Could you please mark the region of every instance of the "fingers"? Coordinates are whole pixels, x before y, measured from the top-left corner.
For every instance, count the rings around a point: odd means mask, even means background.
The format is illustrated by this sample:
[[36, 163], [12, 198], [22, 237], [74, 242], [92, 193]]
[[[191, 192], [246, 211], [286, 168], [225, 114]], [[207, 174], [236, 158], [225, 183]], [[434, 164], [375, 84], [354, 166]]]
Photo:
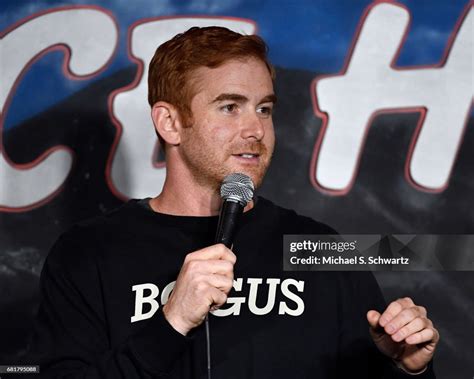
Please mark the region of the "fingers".
[[382, 314], [380, 320], [380, 324], [383, 328], [398, 315], [403, 309], [411, 307], [415, 304], [413, 302], [410, 298], [406, 297], [407, 298], [399, 299], [389, 304], [387, 308]]
[[426, 316], [426, 309], [422, 307], [414, 305], [410, 298], [406, 298], [404, 299], [400, 299], [396, 301], [391, 303], [384, 313], [380, 316], [380, 324], [385, 330], [389, 334], [393, 334], [416, 318]]
[[212, 307], [213, 310], [217, 309], [226, 303], [227, 299], [227, 297], [225, 293], [216, 288], [210, 287], [209, 290], [209, 307]]
[[213, 274], [211, 275], [207, 275], [197, 279], [196, 290], [194, 294], [194, 299], [203, 299], [203, 301], [199, 303], [200, 307], [201, 320], [204, 320], [206, 314], [210, 311], [214, 311], [218, 309], [226, 303], [228, 294], [233, 287], [233, 279], [227, 277], [222, 275]]
[[424, 329], [417, 333], [414, 333], [404, 340], [407, 344], [414, 345], [421, 344], [426, 342], [431, 341], [437, 342], [439, 339], [439, 332], [434, 328], [426, 328], [428, 329]]
[[229, 261], [221, 260], [194, 260], [192, 261], [188, 261], [184, 266], [184, 270], [190, 272], [195, 274], [193, 275], [208, 275], [217, 274], [225, 276], [233, 280], [233, 270], [234, 264]]
[[198, 260], [225, 260], [235, 264], [237, 258], [235, 254], [229, 249], [222, 244], [216, 244], [188, 254], [185, 259], [185, 264], [189, 261]]
[[413, 320], [403, 327], [399, 329], [396, 333], [392, 334], [392, 339], [397, 342], [399, 342], [412, 335], [429, 327], [431, 322], [426, 318], [417, 317]]
[[367, 319], [369, 323], [370, 326], [374, 329], [376, 329], [379, 325], [379, 320], [381, 316], [382, 315], [378, 312], [374, 310], [370, 310], [367, 314]]
[[213, 287], [218, 289], [226, 294], [228, 294], [232, 288], [233, 286], [233, 279], [223, 275], [212, 274], [205, 276], [202, 280], [203, 282], [207, 282], [209, 286]]
[[433, 326], [432, 322], [427, 317], [427, 312], [424, 307], [415, 305], [411, 298], [403, 298], [392, 302], [382, 314], [378, 321], [379, 325], [384, 329], [385, 333], [390, 334], [394, 342], [399, 342], [404, 341], [409, 344], [417, 344], [433, 340], [435, 338], [439, 338], [438, 332]]

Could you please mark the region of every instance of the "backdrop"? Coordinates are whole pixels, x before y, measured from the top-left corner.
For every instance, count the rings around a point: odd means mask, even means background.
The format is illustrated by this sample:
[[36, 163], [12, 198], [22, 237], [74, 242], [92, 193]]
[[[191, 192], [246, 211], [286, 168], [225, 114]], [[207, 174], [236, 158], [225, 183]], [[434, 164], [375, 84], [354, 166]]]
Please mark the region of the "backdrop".
[[[43, 261], [57, 236], [79, 220], [105, 212], [131, 198], [153, 196], [160, 192], [165, 175], [163, 156], [157, 144], [146, 100], [147, 64], [158, 44], [194, 25], [222, 25], [242, 32], [260, 34], [270, 45], [270, 57], [277, 69], [276, 92], [279, 98], [274, 117], [277, 139], [275, 158], [259, 194], [329, 224], [342, 233], [474, 234], [473, 193], [474, 189], [473, 67], [473, 2], [462, 0], [408, 0], [393, 2], [357, 0], [259, 1], [86, 0], [82, 1], [4, 0], [1, 5], [0, 168], [0, 364], [13, 364], [25, 349], [39, 300], [38, 283]], [[467, 378], [474, 374], [474, 273], [462, 270], [454, 272], [381, 272], [375, 273], [388, 301], [404, 295], [427, 307], [442, 335], [435, 363], [440, 378]], [[474, 254], [462, 259], [473, 260]]]

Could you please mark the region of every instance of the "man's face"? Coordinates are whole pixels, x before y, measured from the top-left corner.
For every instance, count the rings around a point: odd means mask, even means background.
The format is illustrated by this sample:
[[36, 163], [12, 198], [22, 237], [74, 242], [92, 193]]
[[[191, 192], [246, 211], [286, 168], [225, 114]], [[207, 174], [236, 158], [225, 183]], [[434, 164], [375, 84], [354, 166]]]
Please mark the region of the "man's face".
[[275, 139], [272, 120], [272, 111], [275, 100], [272, 81], [268, 69], [264, 63], [254, 58], [250, 58], [243, 60], [231, 60], [214, 69], [202, 67], [193, 72], [191, 81], [196, 94], [191, 101], [191, 107], [193, 123], [191, 127], [183, 128], [180, 149], [182, 158], [197, 183], [217, 189], [226, 175], [235, 172], [243, 173], [251, 177], [256, 187], [260, 185], [271, 160]]

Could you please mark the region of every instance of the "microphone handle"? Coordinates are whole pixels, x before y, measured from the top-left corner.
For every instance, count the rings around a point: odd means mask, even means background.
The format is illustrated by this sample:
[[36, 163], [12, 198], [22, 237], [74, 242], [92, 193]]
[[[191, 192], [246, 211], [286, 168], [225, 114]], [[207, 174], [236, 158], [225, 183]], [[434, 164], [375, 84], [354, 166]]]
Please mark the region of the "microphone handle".
[[225, 200], [222, 205], [219, 218], [215, 240], [215, 243], [223, 243], [226, 247], [230, 248], [232, 247], [234, 235], [242, 213], [244, 208], [239, 202], [230, 200]]
[[[228, 199], [223, 202], [220, 213], [218, 223], [215, 239], [215, 243], [223, 243], [226, 247], [230, 249], [233, 243], [234, 234], [244, 207], [239, 202]], [[209, 318], [207, 314], [205, 318], [206, 342], [207, 368], [207, 378], [212, 379], [211, 361], [211, 344]]]

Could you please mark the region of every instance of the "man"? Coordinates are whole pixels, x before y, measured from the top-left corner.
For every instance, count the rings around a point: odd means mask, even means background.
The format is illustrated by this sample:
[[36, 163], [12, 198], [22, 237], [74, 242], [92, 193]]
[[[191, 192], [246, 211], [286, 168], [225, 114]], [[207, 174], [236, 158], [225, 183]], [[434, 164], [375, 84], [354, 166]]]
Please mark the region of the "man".
[[167, 175], [162, 192], [153, 199], [133, 200], [103, 217], [80, 224], [61, 237], [46, 261], [42, 275], [42, 301], [38, 316], [33, 346], [45, 377], [94, 378], [206, 378], [206, 339], [203, 322], [207, 314], [210, 318], [212, 378], [406, 378], [417, 373], [419, 378], [434, 378], [430, 362], [439, 337], [424, 309], [407, 298], [394, 301], [387, 308], [371, 273], [303, 272], [282, 272], [282, 234], [334, 234], [332, 228], [275, 205], [262, 197], [255, 198], [246, 206], [234, 243], [233, 251], [213, 242], [221, 200], [218, 191], [224, 176], [238, 171], [249, 176], [258, 188], [271, 160], [275, 140], [272, 119], [272, 109], [276, 100], [273, 88], [274, 72], [266, 57], [266, 46], [259, 37], [241, 35], [220, 27], [191, 29], [160, 46], [151, 61], [149, 73], [149, 100], [153, 121], [166, 155]]

